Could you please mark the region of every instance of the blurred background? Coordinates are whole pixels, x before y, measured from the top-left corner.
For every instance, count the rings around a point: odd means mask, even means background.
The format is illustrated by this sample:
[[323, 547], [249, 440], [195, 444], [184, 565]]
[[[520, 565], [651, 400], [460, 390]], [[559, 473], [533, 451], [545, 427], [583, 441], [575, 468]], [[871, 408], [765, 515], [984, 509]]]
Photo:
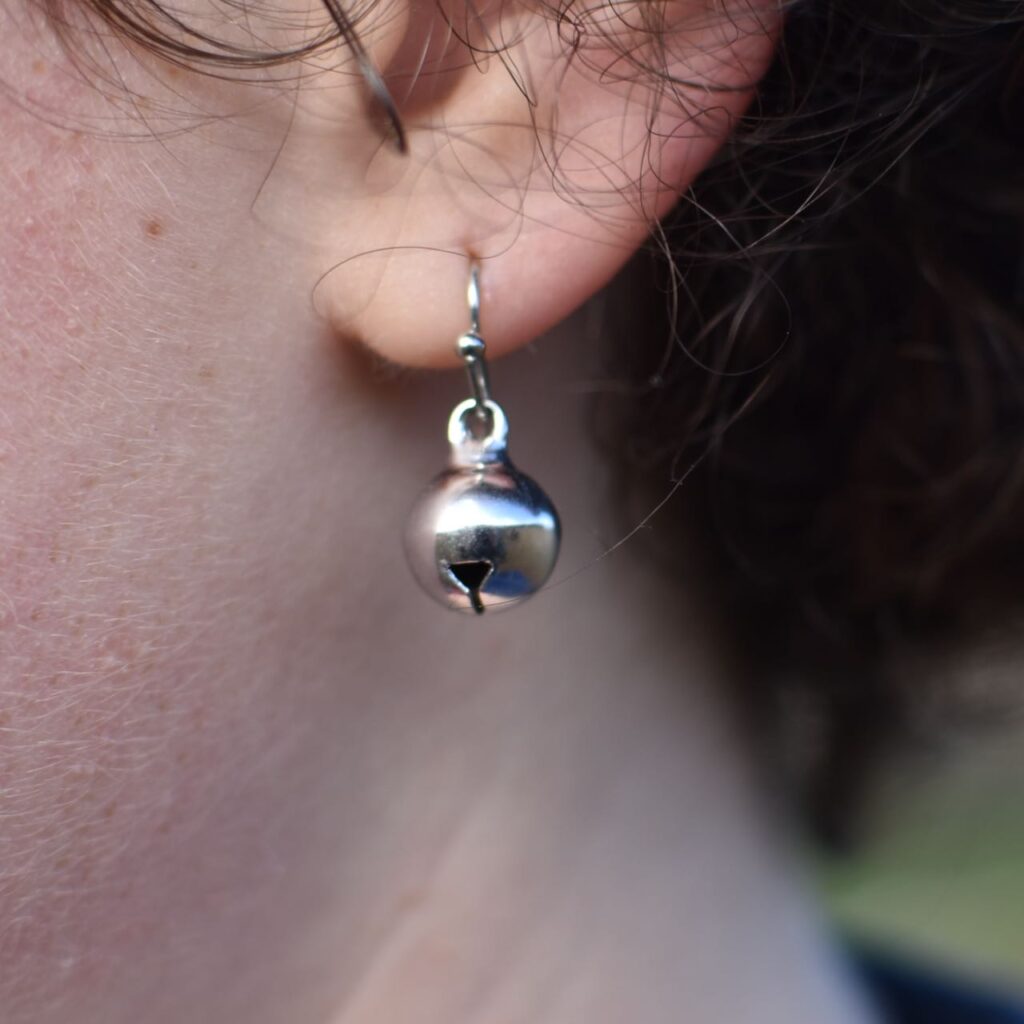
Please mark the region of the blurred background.
[[890, 773], [876, 795], [862, 847], [850, 858], [822, 863], [821, 872], [827, 901], [846, 932], [938, 965], [950, 964], [961, 974], [999, 981], [1024, 994], [1024, 720], [1008, 711], [1003, 721], [973, 728], [917, 752]]

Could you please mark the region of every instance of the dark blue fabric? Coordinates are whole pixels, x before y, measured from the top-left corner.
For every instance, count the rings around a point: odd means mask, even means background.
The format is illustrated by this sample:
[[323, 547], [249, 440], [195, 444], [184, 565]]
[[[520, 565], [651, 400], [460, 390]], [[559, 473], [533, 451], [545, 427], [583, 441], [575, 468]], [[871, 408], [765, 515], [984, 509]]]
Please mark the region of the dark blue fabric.
[[916, 965], [875, 951], [859, 949], [854, 954], [854, 967], [877, 1004], [886, 1024], [1024, 1024], [1024, 1005], [1015, 1004], [1010, 998], [951, 980], [943, 973], [933, 969], [924, 969]]

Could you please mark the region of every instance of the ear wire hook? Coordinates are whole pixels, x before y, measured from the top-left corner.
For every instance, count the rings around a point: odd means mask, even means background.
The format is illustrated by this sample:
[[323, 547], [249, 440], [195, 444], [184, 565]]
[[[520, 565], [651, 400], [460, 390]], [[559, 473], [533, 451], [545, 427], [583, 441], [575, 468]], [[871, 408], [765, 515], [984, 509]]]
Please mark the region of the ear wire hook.
[[470, 333], [480, 335], [480, 307], [481, 303], [479, 281], [480, 269], [479, 262], [475, 259], [471, 261], [470, 276], [467, 288], [467, 301], [469, 309], [470, 323]]
[[460, 336], [457, 342], [457, 351], [465, 362], [471, 391], [476, 402], [475, 412], [478, 417], [484, 418], [488, 417], [487, 403], [491, 401], [489, 379], [485, 355], [486, 344], [480, 334], [480, 269], [479, 262], [473, 259], [470, 266], [470, 276], [467, 288], [467, 301], [469, 313], [470, 327], [469, 331]]

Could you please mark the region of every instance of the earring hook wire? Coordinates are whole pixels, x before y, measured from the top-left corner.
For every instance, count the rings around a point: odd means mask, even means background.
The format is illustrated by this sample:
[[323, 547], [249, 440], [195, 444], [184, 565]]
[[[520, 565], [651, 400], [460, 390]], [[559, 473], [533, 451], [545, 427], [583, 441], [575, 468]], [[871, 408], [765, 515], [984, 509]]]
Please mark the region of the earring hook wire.
[[481, 298], [479, 261], [471, 260], [469, 281], [467, 287], [467, 300], [469, 315], [470, 329], [458, 339], [457, 348], [466, 365], [470, 388], [476, 403], [475, 412], [478, 417], [485, 418], [489, 415], [487, 406], [491, 399], [489, 378], [485, 355], [486, 345], [480, 333], [480, 316]]

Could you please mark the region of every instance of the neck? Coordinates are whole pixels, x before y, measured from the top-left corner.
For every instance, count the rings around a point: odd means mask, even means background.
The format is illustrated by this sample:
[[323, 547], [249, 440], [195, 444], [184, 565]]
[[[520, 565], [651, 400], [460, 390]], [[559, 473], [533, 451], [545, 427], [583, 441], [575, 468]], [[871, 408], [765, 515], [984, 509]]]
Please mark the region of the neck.
[[[870, 1019], [832, 951], [794, 855], [759, 788], [720, 694], [723, 671], [702, 651], [699, 624], [672, 587], [656, 580], [656, 569], [614, 557], [514, 611], [470, 621], [423, 606], [421, 631], [384, 650], [418, 650], [418, 667], [407, 668], [416, 698], [397, 715], [394, 736], [372, 733], [391, 757], [384, 826], [374, 832], [375, 882], [388, 888], [334, 1024], [504, 1024], [543, 1020], [559, 1024], [674, 1024], [756, 1019], [759, 1024], [800, 1020], [858, 1024]], [[540, 468], [526, 457], [543, 449], [526, 438], [512, 451], [543, 483], [567, 478], [587, 441], [559, 408], [558, 444]], [[584, 534], [598, 501], [586, 492], [562, 514]], [[503, 362], [502, 383], [520, 409], [530, 403]], [[572, 550], [563, 559], [562, 576], [587, 556]], [[544, 412], [523, 421], [543, 426]], [[536, 384], [534, 364], [522, 378]]]

